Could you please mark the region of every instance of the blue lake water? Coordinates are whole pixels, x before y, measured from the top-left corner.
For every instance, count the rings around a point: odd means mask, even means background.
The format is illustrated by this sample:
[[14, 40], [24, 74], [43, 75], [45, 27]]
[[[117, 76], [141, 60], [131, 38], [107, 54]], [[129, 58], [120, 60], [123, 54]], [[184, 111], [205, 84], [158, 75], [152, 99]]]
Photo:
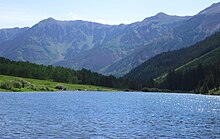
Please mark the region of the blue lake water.
[[91, 92], [61, 92], [59, 93], [0, 93], [0, 138], [205, 138], [220, 138], [220, 97], [199, 95], [181, 94], [149, 93], [141, 93], [129, 92], [123, 93]]

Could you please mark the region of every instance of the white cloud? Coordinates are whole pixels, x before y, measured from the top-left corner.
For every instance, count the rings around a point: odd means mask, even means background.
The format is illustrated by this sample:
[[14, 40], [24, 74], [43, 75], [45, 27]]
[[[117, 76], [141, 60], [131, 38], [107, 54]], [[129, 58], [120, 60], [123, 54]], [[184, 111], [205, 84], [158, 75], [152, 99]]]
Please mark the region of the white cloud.
[[71, 16], [72, 20], [80, 20], [80, 18], [78, 16], [74, 15]]
[[95, 22], [103, 24], [107, 24], [111, 25], [116, 24], [110, 20], [98, 19], [99, 20], [95, 20]]
[[80, 20], [79, 16], [76, 14], [75, 15], [72, 11], [70, 12], [69, 13], [70, 17], [71, 15], [71, 20]]

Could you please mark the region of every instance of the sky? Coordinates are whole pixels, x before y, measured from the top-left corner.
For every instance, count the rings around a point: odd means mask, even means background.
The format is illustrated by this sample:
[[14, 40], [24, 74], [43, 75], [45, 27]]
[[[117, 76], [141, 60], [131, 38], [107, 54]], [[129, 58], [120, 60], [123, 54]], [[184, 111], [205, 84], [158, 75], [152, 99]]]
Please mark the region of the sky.
[[162, 0], [0, 0], [0, 28], [24, 27], [28, 26], [30, 27], [42, 20], [50, 17], [54, 18], [58, 20], [80, 20], [91, 21], [106, 24], [120, 24], [122, 23], [127, 24], [139, 21], [141, 21], [147, 17], [153, 16], [160, 12], [163, 12], [170, 15], [177, 15], [181, 16], [190, 15], [194, 15], [212, 4], [220, 1], [220, 0]]

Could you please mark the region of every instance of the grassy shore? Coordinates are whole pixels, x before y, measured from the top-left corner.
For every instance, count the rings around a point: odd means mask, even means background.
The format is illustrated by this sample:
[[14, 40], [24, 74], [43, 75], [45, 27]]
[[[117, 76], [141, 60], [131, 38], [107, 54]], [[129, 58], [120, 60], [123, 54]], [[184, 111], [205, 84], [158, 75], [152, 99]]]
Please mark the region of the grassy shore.
[[23, 78], [10, 76], [0, 75], [0, 92], [28, 92], [51, 91], [57, 91], [59, 90], [58, 87], [63, 87], [63, 89], [67, 90], [92, 91], [111, 91], [109, 92], [115, 91], [119, 91], [119, 90], [111, 88], [97, 86], [89, 85], [71, 84], [55, 82], [50, 81], [46, 80], [40, 80], [27, 78]]

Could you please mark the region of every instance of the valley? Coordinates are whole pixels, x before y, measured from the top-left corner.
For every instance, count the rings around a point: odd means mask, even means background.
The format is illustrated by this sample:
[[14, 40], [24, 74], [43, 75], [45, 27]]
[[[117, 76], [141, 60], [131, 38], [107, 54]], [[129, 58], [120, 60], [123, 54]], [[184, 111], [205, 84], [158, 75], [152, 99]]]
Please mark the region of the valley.
[[207, 12], [201, 12], [193, 16], [184, 16], [186, 17], [168, 15], [164, 13], [158, 13], [157, 15], [147, 18], [142, 21], [130, 24], [108, 25], [84, 21], [61, 21], [51, 18], [43, 20], [29, 28], [0, 29], [0, 56], [8, 58], [12, 60], [21, 61], [28, 61], [39, 64], [61, 66], [78, 70], [84, 68], [107, 75], [113, 75], [119, 77], [121, 77], [126, 74], [131, 70], [151, 58], [158, 54], [168, 51], [179, 49], [184, 47], [188, 47], [206, 38], [220, 29], [220, 20], [219, 3], [216, 3], [204, 10]]

